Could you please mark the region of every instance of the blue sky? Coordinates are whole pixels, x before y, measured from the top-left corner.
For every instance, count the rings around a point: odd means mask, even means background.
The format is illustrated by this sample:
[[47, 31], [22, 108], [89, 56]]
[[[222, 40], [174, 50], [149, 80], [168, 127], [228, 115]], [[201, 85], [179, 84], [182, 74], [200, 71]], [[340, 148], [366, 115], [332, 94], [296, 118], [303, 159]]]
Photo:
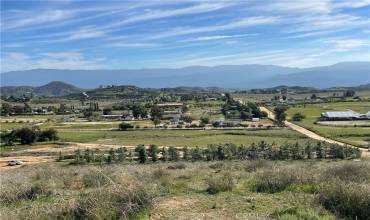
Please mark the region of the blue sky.
[[180, 1], [174, 0], [108, 1], [30, 1], [2, 0], [1, 5], [1, 72], [41, 68], [64, 69], [111, 69], [176, 68], [197, 65], [213, 66], [217, 65], [256, 64], [269, 64], [298, 67], [306, 67], [332, 64], [343, 61], [370, 61], [370, 0], [319, 0], [273, 1], [265, 0], [221, 1]]

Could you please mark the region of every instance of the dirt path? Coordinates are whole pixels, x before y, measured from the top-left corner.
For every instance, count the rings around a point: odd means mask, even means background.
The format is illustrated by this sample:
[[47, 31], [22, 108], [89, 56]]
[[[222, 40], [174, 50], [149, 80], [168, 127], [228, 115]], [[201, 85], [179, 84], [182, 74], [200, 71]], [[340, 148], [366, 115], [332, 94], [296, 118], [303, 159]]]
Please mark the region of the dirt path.
[[[45, 162], [53, 161], [55, 158], [56, 157], [48, 156], [16, 156], [12, 157], [0, 157], [0, 172], [14, 169], [19, 168], [23, 166], [27, 166], [27, 165], [40, 163]], [[8, 163], [6, 163], [10, 160], [19, 160], [23, 162], [25, 164], [21, 165], [13, 166], [8, 166]]]
[[[333, 144], [337, 144], [343, 146], [345, 145], [354, 147], [356, 147], [342, 142], [341, 142], [328, 138], [324, 137], [305, 128], [290, 122], [286, 121], [285, 120], [285, 125], [290, 128], [312, 139], [329, 143]], [[267, 108], [265, 107], [260, 107], [260, 110], [266, 112], [269, 118], [273, 120], [275, 120], [275, 116], [274, 113]], [[365, 157], [370, 157], [370, 151], [369, 153], [366, 149], [360, 148], [359, 148], [362, 152], [362, 156]]]

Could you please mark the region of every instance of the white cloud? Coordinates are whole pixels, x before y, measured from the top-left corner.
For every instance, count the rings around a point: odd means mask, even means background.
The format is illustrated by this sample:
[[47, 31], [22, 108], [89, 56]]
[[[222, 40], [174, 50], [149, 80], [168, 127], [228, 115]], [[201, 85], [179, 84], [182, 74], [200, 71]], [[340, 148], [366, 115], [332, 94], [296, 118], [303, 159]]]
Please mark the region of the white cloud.
[[147, 12], [143, 14], [139, 14], [135, 15], [123, 20], [123, 21], [113, 23], [109, 25], [104, 26], [103, 29], [108, 29], [120, 26], [137, 22], [152, 20], [177, 16], [185, 15], [202, 13], [207, 12], [218, 10], [223, 8], [231, 6], [232, 4], [224, 2], [220, 2], [218, 3], [205, 3], [199, 4], [184, 8], [168, 10], [147, 10]]
[[331, 6], [330, 1], [326, 0], [314, 0], [310, 1], [304, 0], [297, 0], [293, 1], [268, 1], [265, 3], [251, 8], [254, 10], [273, 12], [294, 13], [327, 13], [331, 12]]
[[357, 39], [330, 39], [325, 41], [325, 43], [332, 45], [334, 47], [333, 52], [342, 52], [349, 51], [355, 48], [366, 46], [368, 46], [370, 45], [370, 41], [369, 40]]
[[24, 14], [18, 16], [13, 19], [9, 20], [5, 20], [3, 24], [2, 22], [2, 27], [6, 29], [10, 29], [19, 28], [46, 23], [50, 23], [62, 20], [64, 20], [73, 16], [73, 14], [67, 11], [61, 10], [47, 10], [47, 11], [36, 13], [32, 12], [28, 12]]
[[28, 55], [23, 53], [9, 53], [3, 56], [1, 60], [1, 72], [15, 71], [18, 70], [39, 69], [37, 68], [46, 69], [96, 69], [104, 67], [101, 63], [102, 59], [89, 59], [85, 58], [83, 54], [78, 52], [54, 52], [52, 53], [41, 53], [34, 57]]
[[291, 28], [287, 31], [291, 33], [303, 32], [329, 30], [335, 30], [348, 29], [368, 25], [370, 24], [370, 19], [361, 17], [344, 14], [338, 14], [334, 15], [327, 15], [313, 16], [298, 18], [296, 20], [299, 24]]
[[225, 24], [209, 26], [199, 27], [179, 27], [166, 32], [151, 36], [149, 39], [157, 39], [161, 38], [172, 37], [182, 35], [198, 33], [212, 32], [217, 31], [221, 31], [233, 29], [250, 27], [254, 26], [271, 24], [279, 22], [281, 20], [277, 17], [270, 17], [259, 16], [255, 17], [248, 17], [240, 20]]
[[159, 44], [149, 43], [125, 43], [119, 42], [116, 42], [112, 43], [108, 43], [103, 46], [110, 47], [114, 47], [131, 48], [142, 48], [155, 47], [159, 46]]
[[192, 38], [185, 39], [178, 42], [190, 42], [207, 41], [221, 40], [225, 39], [240, 38], [250, 36], [255, 36], [258, 34], [241, 34], [237, 35], [219, 35], [207, 36], [203, 36]]

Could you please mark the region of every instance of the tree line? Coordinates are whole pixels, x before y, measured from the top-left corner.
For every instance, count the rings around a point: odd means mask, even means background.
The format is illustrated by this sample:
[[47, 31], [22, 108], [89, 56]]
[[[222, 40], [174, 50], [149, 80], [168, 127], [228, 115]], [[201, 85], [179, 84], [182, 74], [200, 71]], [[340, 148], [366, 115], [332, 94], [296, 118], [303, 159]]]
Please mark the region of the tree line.
[[57, 132], [55, 129], [50, 129], [42, 130], [37, 127], [26, 127], [18, 129], [14, 129], [11, 131], [6, 133], [2, 133], [1, 136], [1, 143], [8, 146], [18, 142], [22, 144], [31, 144], [35, 142], [55, 141], [59, 139]]
[[79, 148], [73, 156], [69, 155], [63, 156], [61, 152], [58, 160], [69, 159], [74, 159], [73, 163], [111, 163], [127, 161], [138, 161], [139, 163], [156, 162], [160, 161], [164, 162], [169, 161], [206, 161], [239, 160], [295, 160], [318, 159], [348, 159], [361, 157], [361, 151], [356, 148], [348, 146], [343, 146], [335, 144], [327, 144], [322, 142], [318, 142], [314, 144], [308, 142], [303, 145], [298, 143], [292, 144], [286, 143], [279, 145], [273, 143], [270, 144], [263, 141], [258, 143], [253, 143], [249, 145], [221, 144], [211, 144], [206, 147], [159, 147], [156, 145], [150, 145], [148, 148], [143, 145], [138, 145], [133, 152], [124, 147], [116, 149], [111, 148], [108, 152], [97, 149], [94, 150], [86, 149], [83, 153]]

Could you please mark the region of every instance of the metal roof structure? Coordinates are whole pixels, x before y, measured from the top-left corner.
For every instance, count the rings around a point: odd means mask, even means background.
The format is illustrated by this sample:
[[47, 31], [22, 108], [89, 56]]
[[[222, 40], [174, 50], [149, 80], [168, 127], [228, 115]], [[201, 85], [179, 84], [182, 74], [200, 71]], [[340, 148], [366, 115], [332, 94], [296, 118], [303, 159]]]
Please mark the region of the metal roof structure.
[[331, 118], [358, 118], [362, 115], [358, 113], [353, 111], [338, 111], [336, 112], [326, 112], [322, 113], [323, 118], [324, 117]]

